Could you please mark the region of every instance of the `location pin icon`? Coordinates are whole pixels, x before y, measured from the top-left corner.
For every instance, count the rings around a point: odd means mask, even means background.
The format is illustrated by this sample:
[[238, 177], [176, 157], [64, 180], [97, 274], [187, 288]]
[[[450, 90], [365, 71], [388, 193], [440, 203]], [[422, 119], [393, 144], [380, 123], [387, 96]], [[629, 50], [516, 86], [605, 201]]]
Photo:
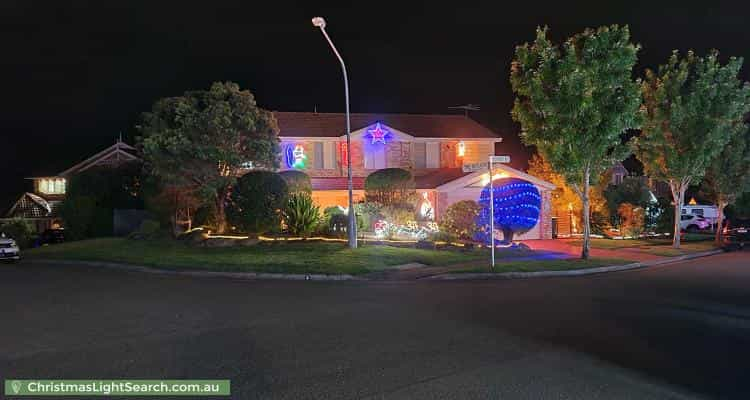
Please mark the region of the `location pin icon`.
[[21, 386], [22, 385], [20, 381], [14, 380], [16, 381], [12, 381], [11, 386], [15, 394], [17, 394], [20, 392]]

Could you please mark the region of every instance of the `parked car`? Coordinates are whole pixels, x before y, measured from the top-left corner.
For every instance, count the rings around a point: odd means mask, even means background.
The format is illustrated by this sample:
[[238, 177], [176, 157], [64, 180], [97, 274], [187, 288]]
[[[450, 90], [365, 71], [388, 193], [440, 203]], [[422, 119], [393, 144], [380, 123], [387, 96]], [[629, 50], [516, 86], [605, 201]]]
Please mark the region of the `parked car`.
[[39, 240], [39, 245], [48, 244], [52, 244], [63, 243], [65, 240], [65, 236], [64, 229], [60, 228], [55, 228], [51, 229], [47, 229], [40, 235]]
[[745, 248], [750, 242], [750, 228], [746, 227], [739, 227], [733, 229], [727, 230], [724, 236], [724, 242], [723, 247], [727, 250], [741, 250]]
[[705, 218], [701, 216], [697, 215], [681, 215], [680, 228], [683, 230], [690, 232], [694, 232], [707, 229], [711, 227], [711, 222]]
[[3, 233], [0, 237], [0, 261], [15, 261], [20, 260], [20, 249], [16, 242], [11, 238], [7, 238]]
[[681, 212], [682, 215], [697, 215], [702, 217], [708, 220], [709, 224], [714, 225], [718, 223], [718, 208], [713, 205], [684, 205]]

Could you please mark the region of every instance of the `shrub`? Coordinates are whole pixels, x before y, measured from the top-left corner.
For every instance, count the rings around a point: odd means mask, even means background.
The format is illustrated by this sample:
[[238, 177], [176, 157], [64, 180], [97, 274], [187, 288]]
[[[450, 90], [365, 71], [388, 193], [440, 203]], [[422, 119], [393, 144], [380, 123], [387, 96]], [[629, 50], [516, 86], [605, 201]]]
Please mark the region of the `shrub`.
[[335, 235], [340, 236], [347, 232], [348, 226], [348, 215], [342, 213], [340, 214], [335, 214], [331, 215], [328, 221], [327, 226], [328, 233]]
[[206, 204], [196, 209], [194, 214], [192, 217], [192, 223], [193, 227], [200, 227], [215, 228], [217, 223], [216, 208], [215, 204]]
[[449, 231], [437, 231], [431, 232], [428, 236], [428, 240], [435, 242], [448, 242], [448, 243], [456, 241], [458, 236], [454, 233]]
[[380, 213], [385, 220], [391, 224], [396, 225], [407, 225], [411, 221], [415, 221], [415, 208], [411, 205], [402, 203], [400, 204], [394, 204], [385, 206], [381, 208]]
[[385, 168], [372, 173], [365, 179], [365, 191], [367, 202], [375, 202], [387, 206], [396, 204], [413, 202], [416, 196], [413, 179], [411, 173], [406, 170], [398, 168]]
[[290, 194], [295, 193], [304, 193], [311, 194], [312, 190], [311, 180], [309, 176], [303, 172], [295, 170], [287, 170], [279, 173], [286, 183]]
[[307, 236], [315, 229], [320, 219], [319, 212], [319, 208], [313, 201], [309, 193], [292, 193], [289, 197], [283, 211], [284, 221], [290, 233], [294, 235]]
[[228, 221], [234, 226], [243, 231], [258, 234], [276, 230], [280, 227], [281, 210], [286, 204], [288, 196], [288, 189], [286, 184], [279, 174], [273, 172], [259, 170], [250, 172], [239, 178], [232, 190], [227, 210]]
[[441, 220], [440, 227], [441, 231], [454, 235], [462, 239], [472, 239], [477, 232], [476, 219], [480, 212], [481, 208], [479, 204], [471, 200], [464, 200], [452, 204], [447, 208]]
[[157, 220], [150, 219], [146, 219], [141, 222], [139, 229], [133, 232], [129, 236], [129, 238], [134, 239], [150, 239], [155, 237], [160, 231], [161, 225]]
[[628, 203], [623, 203], [618, 208], [618, 213], [621, 219], [621, 231], [624, 236], [630, 236], [637, 239], [644, 230], [644, 217], [645, 211], [643, 207], [638, 206]]
[[376, 202], [365, 202], [363, 203], [359, 203], [354, 205], [357, 221], [356, 219], [358, 231], [371, 231], [373, 227], [374, 222], [383, 217], [381, 214], [382, 205]]
[[0, 225], [0, 233], [4, 233], [6, 237], [14, 239], [20, 248], [26, 248], [30, 246], [32, 241], [32, 227], [28, 222], [20, 218], [15, 218]]
[[78, 195], [68, 195], [65, 200], [61, 203], [59, 211], [60, 215], [63, 219], [66, 230], [66, 240], [77, 240], [84, 239], [91, 236], [92, 229], [97, 212], [96, 203], [94, 199], [88, 196]]

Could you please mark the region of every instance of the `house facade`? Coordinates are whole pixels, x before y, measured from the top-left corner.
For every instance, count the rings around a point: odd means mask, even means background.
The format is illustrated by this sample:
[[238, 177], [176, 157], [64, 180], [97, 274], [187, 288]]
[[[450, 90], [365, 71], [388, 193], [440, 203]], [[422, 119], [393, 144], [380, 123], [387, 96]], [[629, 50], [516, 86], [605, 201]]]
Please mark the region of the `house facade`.
[[[495, 144], [503, 142], [501, 137], [473, 120], [462, 115], [368, 114], [351, 113], [351, 148], [347, 148], [345, 114], [336, 113], [289, 112], [274, 112], [280, 128], [282, 170], [299, 170], [310, 176], [313, 190], [312, 197], [321, 208], [333, 206], [347, 207], [348, 202], [347, 179], [347, 161], [351, 156], [354, 202], [364, 201], [364, 180], [371, 173], [382, 168], [402, 168], [412, 172], [421, 203], [420, 209], [429, 210], [433, 218], [439, 221], [449, 205], [461, 200], [479, 200], [481, 191], [489, 181], [489, 171], [464, 172], [463, 165], [486, 162], [495, 151]], [[494, 179], [509, 177], [521, 178], [533, 183], [542, 197], [540, 221], [533, 229], [517, 239], [548, 239], [552, 237], [550, 198], [554, 185], [499, 163], [494, 171]]]
[[32, 181], [32, 191], [22, 194], [0, 221], [17, 218], [27, 219], [36, 232], [42, 232], [46, 229], [58, 227], [62, 222], [58, 213], [58, 206], [65, 197], [69, 180], [75, 175], [95, 167], [100, 168], [116, 168], [126, 163], [142, 161], [137, 155], [136, 149], [118, 139], [116, 143], [66, 170], [55, 174], [26, 178]]

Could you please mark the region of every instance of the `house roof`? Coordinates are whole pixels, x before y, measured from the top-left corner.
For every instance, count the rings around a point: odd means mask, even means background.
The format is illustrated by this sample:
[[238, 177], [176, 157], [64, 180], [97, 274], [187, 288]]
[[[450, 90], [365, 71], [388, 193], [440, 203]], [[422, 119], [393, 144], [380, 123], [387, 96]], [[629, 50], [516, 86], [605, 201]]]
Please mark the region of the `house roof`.
[[[501, 139], [498, 135], [470, 118], [460, 115], [406, 114], [351, 113], [351, 131], [353, 132], [378, 122], [418, 138], [449, 138], [472, 139]], [[344, 113], [284, 112], [275, 111], [274, 115], [278, 122], [281, 137], [338, 137], [345, 135], [346, 123]]]
[[112, 162], [119, 163], [123, 161], [140, 161], [139, 157], [135, 155], [137, 150], [133, 147], [120, 140], [118, 140], [115, 144], [99, 152], [83, 161], [64, 171], [58, 174], [60, 176], [67, 176], [84, 171], [97, 165]]
[[442, 168], [429, 173], [425, 175], [415, 177], [415, 187], [418, 189], [432, 189], [462, 177], [469, 174], [469, 172], [465, 172], [460, 168]]
[[[320, 190], [348, 190], [348, 181], [347, 177], [312, 177], [311, 180], [312, 189], [315, 191]], [[365, 178], [363, 177], [352, 177], [353, 190], [363, 190]]]

